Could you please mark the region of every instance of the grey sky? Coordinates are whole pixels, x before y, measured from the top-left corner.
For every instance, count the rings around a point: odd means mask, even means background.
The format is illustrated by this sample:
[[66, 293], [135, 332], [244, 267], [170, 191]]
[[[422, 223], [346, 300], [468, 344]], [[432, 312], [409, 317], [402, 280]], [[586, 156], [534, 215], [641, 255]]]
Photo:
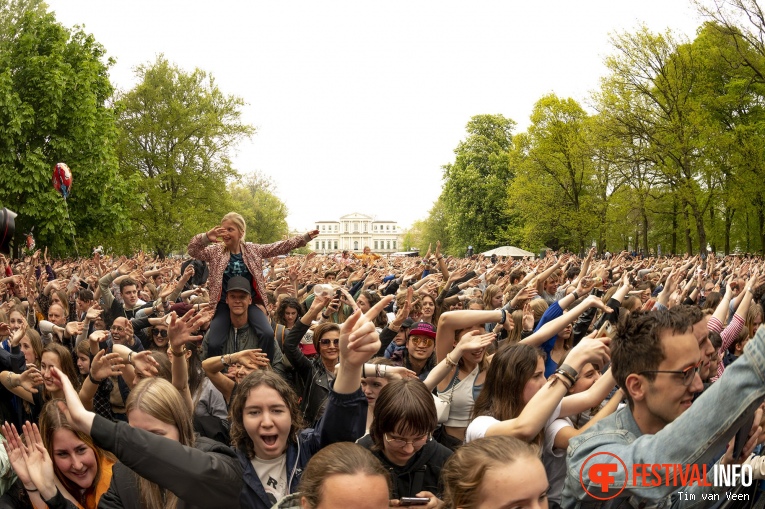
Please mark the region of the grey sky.
[[441, 166], [453, 160], [453, 150], [464, 136], [464, 126], [473, 114], [500, 113], [518, 122], [518, 132], [526, 128], [533, 103], [549, 92], [585, 103], [604, 73], [603, 59], [610, 51], [608, 33], [634, 29], [642, 22], [656, 32], [669, 28], [692, 37], [701, 21], [687, 0], [612, 0], [523, 2], [517, 1], [260, 1], [134, 0], [127, 2], [84, 0], [48, 0], [59, 21], [68, 26], [83, 24], [117, 61], [110, 74], [114, 85], [125, 90], [136, 84], [132, 69], [161, 53], [188, 71], [198, 67], [212, 73], [223, 92], [242, 96], [247, 103], [244, 119], [259, 129], [251, 141], [242, 144], [234, 160], [239, 171], [259, 170], [274, 179], [277, 195], [288, 205], [290, 228], [307, 229], [317, 220], [334, 220], [347, 213], [358, 212], [396, 221], [404, 227], [425, 217], [441, 190]]

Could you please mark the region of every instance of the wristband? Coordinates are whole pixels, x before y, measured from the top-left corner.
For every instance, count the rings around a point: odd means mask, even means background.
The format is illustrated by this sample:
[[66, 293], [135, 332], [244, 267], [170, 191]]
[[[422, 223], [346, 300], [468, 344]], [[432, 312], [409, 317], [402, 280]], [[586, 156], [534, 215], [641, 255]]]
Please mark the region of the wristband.
[[182, 349], [180, 353], [176, 353], [171, 347], [170, 350], [170, 351], [174, 357], [181, 357], [185, 355], [185, 348]]
[[572, 293], [573, 297], [574, 295], [575, 300], [578, 300], [579, 298], [579, 296], [576, 290], [575, 289]]
[[329, 315], [326, 315], [323, 311], [321, 314], [322, 318], [327, 319], [329, 319]]
[[132, 356], [134, 352], [130, 351], [132, 352], [129, 352], [127, 359], [128, 364], [135, 366], [134, 365], [132, 361]]
[[39, 490], [40, 489], [34, 488], [31, 489], [24, 486], [24, 489], [28, 492], [38, 492]]
[[458, 364], [453, 361], [452, 361], [448, 354], [445, 356], [445, 360], [448, 366], [452, 367], [456, 367], [457, 365]]
[[572, 367], [564, 363], [559, 365], [557, 370], [559, 371], [563, 371], [567, 375], [574, 380], [576, 380], [578, 376], [578, 371], [576, 370]]
[[556, 371], [551, 378], [553, 378], [552, 385], [554, 386], [557, 381], [559, 381], [563, 384], [567, 391], [570, 390], [573, 385], [574, 384], [569, 382], [571, 381], [561, 374], [561, 372], [557, 371]]
[[230, 365], [225, 360], [225, 355], [221, 355], [220, 357], [220, 361], [223, 366], [225, 367], [229, 367]]
[[89, 372], [88, 375], [88, 379], [95, 385], [100, 385], [102, 384], [104, 380], [97, 380], [94, 378], [93, 377], [91, 372]]
[[498, 323], [501, 325], [505, 323], [507, 317], [507, 313], [502, 307], [500, 310], [502, 315], [501, 319]]

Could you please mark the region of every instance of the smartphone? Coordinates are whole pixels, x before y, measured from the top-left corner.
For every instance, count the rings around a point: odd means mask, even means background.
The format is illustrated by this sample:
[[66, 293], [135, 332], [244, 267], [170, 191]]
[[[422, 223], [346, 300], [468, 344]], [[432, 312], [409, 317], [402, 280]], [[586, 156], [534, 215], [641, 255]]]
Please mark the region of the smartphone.
[[737, 432], [735, 436], [733, 455], [734, 461], [740, 457], [744, 447], [748, 439], [749, 434], [752, 428], [754, 421], [754, 414], [751, 417], [745, 420], [744, 424]]
[[401, 497], [399, 500], [399, 506], [406, 506], [427, 505], [431, 499], [428, 497]]

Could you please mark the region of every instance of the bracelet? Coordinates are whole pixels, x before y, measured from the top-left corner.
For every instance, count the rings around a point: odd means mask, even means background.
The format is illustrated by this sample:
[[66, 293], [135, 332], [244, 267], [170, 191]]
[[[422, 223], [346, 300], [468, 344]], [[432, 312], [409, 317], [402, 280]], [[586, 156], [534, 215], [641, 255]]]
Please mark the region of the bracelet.
[[128, 364], [135, 366], [134, 365], [132, 360], [132, 356], [134, 352], [130, 351], [132, 352], [129, 352], [127, 359]]
[[570, 390], [573, 385], [568, 383], [566, 378], [562, 376], [557, 372], [551, 376], [552, 381], [551, 386], [552, 387], [553, 386], [559, 381], [563, 384], [567, 391]]
[[171, 347], [170, 350], [173, 356], [176, 357], [181, 357], [185, 355], [185, 348], [182, 349], [180, 353], [175, 352]]
[[578, 300], [579, 298], [579, 296], [575, 289], [572, 293], [573, 297], [574, 295], [575, 300]]
[[564, 363], [558, 366], [557, 370], [565, 372], [571, 379], [576, 380], [578, 377], [578, 371], [569, 365]]
[[96, 385], [100, 385], [102, 384], [104, 380], [97, 380], [93, 377], [91, 372], [88, 373], [88, 378], [92, 383]]
[[321, 314], [322, 318], [327, 319], [329, 319], [329, 315], [326, 315], [323, 311]]
[[445, 360], [448, 366], [452, 367], [456, 367], [457, 365], [457, 363], [451, 360], [451, 359], [448, 354], [445, 356]]
[[7, 376], [7, 383], [10, 387], [11, 388], [15, 388], [16, 386], [13, 381], [12, 376], [13, 372], [9, 372]]
[[24, 486], [24, 489], [28, 492], [37, 492], [40, 490], [36, 488], [31, 489]]
[[500, 310], [502, 315], [501, 319], [498, 323], [501, 325], [505, 323], [507, 317], [507, 313], [502, 307]]
[[560, 376], [564, 378], [570, 382], [570, 386], [573, 386], [576, 381], [576, 379], [571, 377], [567, 372], [560, 369], [559, 369], [555, 371], [555, 374]]

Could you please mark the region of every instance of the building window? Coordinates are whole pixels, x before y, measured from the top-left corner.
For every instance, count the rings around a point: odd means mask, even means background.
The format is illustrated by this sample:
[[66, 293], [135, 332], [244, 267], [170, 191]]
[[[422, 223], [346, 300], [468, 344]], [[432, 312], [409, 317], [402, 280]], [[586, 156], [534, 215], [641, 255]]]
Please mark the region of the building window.
[[338, 242], [336, 239], [334, 242], [334, 249], [337, 250], [338, 248]]
[[354, 250], [358, 250], [358, 241], [354, 241]]
[[389, 239], [387, 242], [387, 249], [390, 250], [391, 248], [391, 243]]
[[374, 249], [377, 250], [378, 250], [378, 241], [374, 241]]
[[396, 242], [394, 239], [393, 244], [393, 248], [394, 250], [397, 249]]
[[321, 244], [322, 251], [323, 250], [325, 249], [325, 241], [322, 241]]
[[377, 229], [377, 225], [374, 225], [373, 228], [374, 231], [378, 230]]
[[319, 241], [316, 241], [315, 246], [315, 250], [319, 250]]

